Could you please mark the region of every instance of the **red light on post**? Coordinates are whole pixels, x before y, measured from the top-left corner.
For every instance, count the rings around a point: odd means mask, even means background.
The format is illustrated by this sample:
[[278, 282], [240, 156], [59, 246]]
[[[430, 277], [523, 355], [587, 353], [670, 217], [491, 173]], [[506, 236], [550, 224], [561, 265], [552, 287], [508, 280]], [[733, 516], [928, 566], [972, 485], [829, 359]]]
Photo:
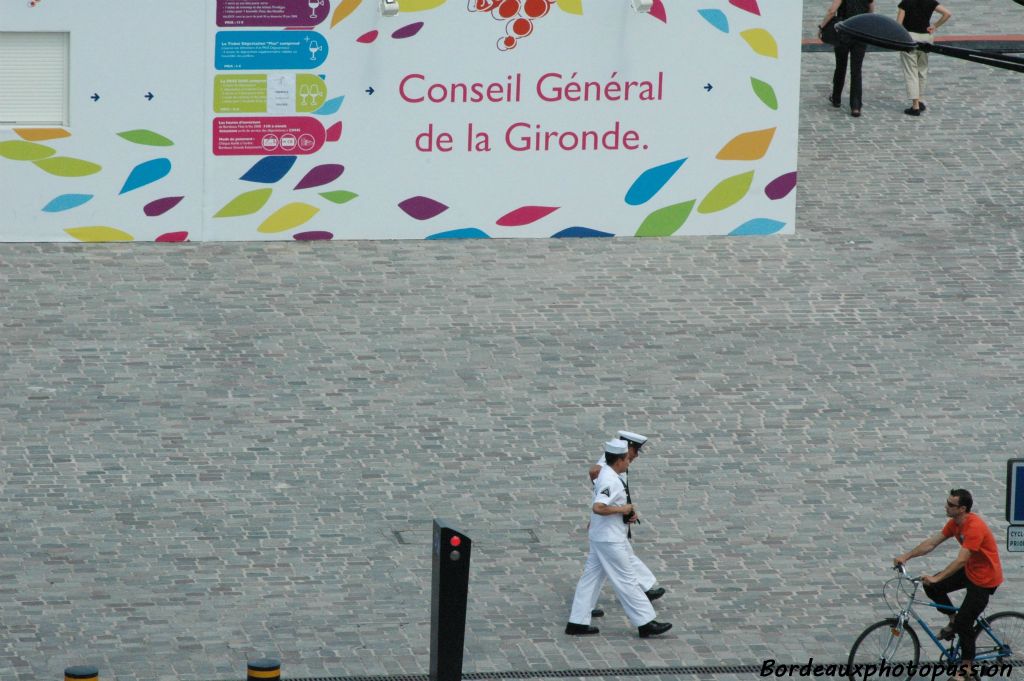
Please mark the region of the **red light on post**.
[[461, 545], [461, 538], [457, 536], [452, 536], [450, 539], [450, 545], [453, 547], [457, 547]]

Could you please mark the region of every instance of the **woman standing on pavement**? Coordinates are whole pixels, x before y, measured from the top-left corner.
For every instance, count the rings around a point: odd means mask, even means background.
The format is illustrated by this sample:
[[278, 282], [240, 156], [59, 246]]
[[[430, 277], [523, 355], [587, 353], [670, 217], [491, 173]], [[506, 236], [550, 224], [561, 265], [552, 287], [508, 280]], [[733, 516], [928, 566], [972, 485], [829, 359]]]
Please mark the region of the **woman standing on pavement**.
[[[934, 32], [950, 19], [951, 13], [935, 0], [901, 0], [898, 7], [897, 20], [910, 34], [914, 41], [932, 43], [934, 39]], [[921, 100], [925, 90], [928, 61], [928, 53], [918, 49], [900, 53], [909, 97], [912, 103], [910, 108], [904, 110], [905, 115], [918, 116], [927, 108]], [[938, 12], [941, 16], [935, 25], [931, 25], [931, 18], [934, 12]]]
[[[862, 96], [862, 65], [866, 48], [864, 43], [852, 42], [840, 37], [834, 45], [836, 63], [833, 78], [833, 89], [828, 99], [834, 108], [841, 107], [841, 95], [844, 88], [848, 61], [850, 66], [850, 108], [852, 116], [857, 117], [861, 116]], [[836, 14], [842, 20], [861, 14], [874, 12], [874, 0], [833, 0], [819, 27], [821, 30]]]

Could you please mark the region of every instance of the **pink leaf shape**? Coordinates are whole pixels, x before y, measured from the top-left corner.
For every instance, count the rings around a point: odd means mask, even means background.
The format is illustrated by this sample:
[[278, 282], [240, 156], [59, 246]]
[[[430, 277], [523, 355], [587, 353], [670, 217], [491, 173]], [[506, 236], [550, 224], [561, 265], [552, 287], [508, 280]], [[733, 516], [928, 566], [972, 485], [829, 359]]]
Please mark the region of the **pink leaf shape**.
[[309, 231], [298, 233], [293, 235], [293, 238], [298, 241], [308, 241], [333, 240], [333, 234], [326, 231]]
[[411, 217], [418, 220], [426, 220], [435, 217], [449, 208], [444, 204], [424, 196], [416, 196], [405, 200], [397, 205]]
[[342, 122], [339, 121], [331, 126], [330, 126], [326, 132], [326, 141], [331, 142], [336, 142], [340, 140], [342, 133]]
[[165, 243], [184, 242], [188, 240], [188, 231], [178, 231], [176, 232], [172, 232], [166, 233], [156, 238], [155, 242]]
[[414, 36], [420, 31], [424, 24], [424, 22], [416, 22], [398, 29], [390, 36], [395, 39], [402, 39]]
[[321, 186], [329, 183], [341, 176], [344, 171], [344, 166], [339, 164], [324, 164], [316, 167], [309, 171], [293, 189], [297, 190]]
[[178, 196], [176, 197], [168, 197], [156, 200], [149, 203], [144, 207], [144, 214], [151, 217], [162, 215], [176, 206], [184, 197]]
[[356, 40], [358, 43], [367, 44], [374, 42], [377, 38], [379, 34], [378, 30], [372, 30], [358, 37]]
[[751, 13], [760, 16], [760, 12], [757, 0], [729, 0], [730, 4], [740, 9]]
[[523, 206], [506, 214], [497, 220], [496, 225], [501, 226], [514, 227], [527, 225], [539, 220], [556, 211], [559, 207], [529, 206]]
[[654, 0], [654, 3], [650, 11], [650, 15], [660, 20], [664, 23], [667, 23], [667, 14], [662, 0]]
[[780, 176], [771, 181], [765, 188], [765, 193], [768, 198], [772, 200], [778, 200], [788, 195], [797, 184], [797, 172], [795, 171]]

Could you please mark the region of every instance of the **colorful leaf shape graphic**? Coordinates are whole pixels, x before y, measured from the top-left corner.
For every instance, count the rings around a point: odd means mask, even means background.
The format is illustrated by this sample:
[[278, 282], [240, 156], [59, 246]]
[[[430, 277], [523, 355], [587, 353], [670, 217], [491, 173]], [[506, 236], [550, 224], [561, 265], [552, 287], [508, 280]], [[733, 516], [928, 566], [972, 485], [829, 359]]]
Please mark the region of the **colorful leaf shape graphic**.
[[672, 235], [681, 228], [692, 212], [695, 200], [685, 202], [665, 207], [649, 214], [636, 232], [636, 237], [664, 237]]
[[356, 198], [359, 195], [349, 191], [338, 190], [319, 194], [321, 196], [330, 201], [337, 204], [343, 204]]
[[793, 171], [779, 176], [770, 182], [765, 188], [765, 194], [771, 200], [778, 200], [783, 198], [789, 194], [795, 187], [797, 183], [797, 172]]
[[272, 156], [262, 158], [247, 171], [240, 179], [244, 181], [269, 184], [275, 183], [282, 179], [290, 170], [296, 161], [297, 156]]
[[221, 218], [242, 216], [254, 214], [262, 208], [268, 201], [273, 191], [270, 187], [246, 192], [237, 196], [214, 215], [214, 218]]
[[187, 241], [189, 233], [188, 231], [177, 231], [163, 234], [159, 236], [155, 239], [155, 242], [164, 243], [174, 243]]
[[299, 190], [314, 187], [322, 186], [333, 181], [342, 175], [345, 169], [343, 165], [339, 164], [324, 164], [315, 167], [307, 173], [294, 189]]
[[716, 9], [702, 9], [697, 11], [706, 21], [721, 32], [728, 34], [730, 29], [728, 19], [723, 11]]
[[751, 82], [752, 88], [754, 92], [761, 101], [772, 110], [778, 110], [778, 102], [774, 88], [768, 83], [752, 77]]
[[729, 4], [730, 4], [740, 9], [751, 13], [760, 16], [760, 11], [758, 5], [757, 0], [729, 0]]
[[665, 7], [662, 0], [654, 0], [650, 13], [651, 16], [667, 24], [667, 15]]
[[174, 142], [167, 138], [150, 130], [138, 129], [117, 133], [117, 135], [130, 142], [141, 145], [162, 147], [167, 146], [173, 146]]
[[782, 229], [786, 223], [766, 218], [758, 218], [746, 222], [729, 233], [729, 236], [750, 236], [774, 234]]
[[257, 231], [263, 233], [278, 233], [297, 227], [307, 222], [319, 212], [319, 208], [303, 203], [290, 203], [275, 212], [260, 225]]
[[135, 239], [131, 235], [121, 230], [115, 228], [102, 226], [90, 226], [88, 227], [82, 227], [65, 229], [64, 231], [77, 240], [84, 242], [103, 242], [132, 241]]
[[424, 238], [428, 240], [459, 239], [486, 239], [491, 237], [487, 233], [477, 228], [463, 228], [434, 234]]
[[510, 212], [498, 219], [496, 223], [498, 226], [511, 227], [515, 227], [527, 225], [537, 221], [558, 210], [558, 207], [530, 206], [523, 206]]
[[363, 34], [357, 38], [356, 37], [356, 42], [363, 44], [370, 44], [374, 42], [379, 35], [379, 31], [375, 29]]
[[326, 142], [336, 142], [340, 140], [343, 128], [341, 120], [327, 128], [326, 135]]
[[778, 47], [773, 35], [764, 29], [756, 28], [754, 29], [749, 29], [740, 33], [743, 38], [757, 54], [768, 57], [774, 58], [778, 58]]
[[434, 9], [444, 4], [448, 0], [403, 0], [400, 4], [400, 12], [409, 12], [424, 11]]
[[332, 28], [352, 14], [360, 5], [363, 0], [342, 0], [342, 1], [335, 10], [332, 16], [331, 25]]
[[151, 217], [162, 215], [170, 210], [183, 200], [184, 196], [176, 196], [174, 197], [168, 197], [155, 200], [147, 204], [143, 209], [145, 215]]
[[589, 228], [576, 226], [564, 229], [554, 234], [551, 238], [601, 238], [614, 237], [614, 233], [604, 232]]
[[419, 33], [424, 25], [424, 22], [414, 22], [398, 29], [391, 34], [392, 39], [404, 39], [412, 37]]
[[0, 156], [11, 160], [20, 161], [36, 161], [53, 156], [57, 150], [47, 146], [25, 141], [12, 140], [10, 141], [0, 142]]
[[94, 195], [86, 194], [64, 194], [53, 199], [42, 208], [42, 212], [60, 212], [72, 209], [82, 205], [92, 199]]
[[63, 138], [72, 136], [70, 132], [61, 128], [17, 128], [13, 131], [24, 140], [37, 142]]
[[170, 159], [165, 158], [157, 158], [138, 165], [132, 170], [119, 193], [123, 194], [153, 183], [165, 177], [170, 173], [172, 167]]
[[634, 182], [627, 192], [625, 202], [629, 205], [640, 205], [648, 201], [655, 196], [674, 175], [687, 159], [683, 158], [679, 160], [651, 168], [643, 172]]
[[67, 177], [79, 177], [91, 175], [101, 171], [102, 167], [96, 164], [83, 160], [66, 157], [52, 157], [32, 162], [37, 166], [46, 172], [56, 176]]
[[344, 96], [340, 96], [326, 101], [320, 108], [313, 112], [314, 115], [327, 116], [337, 113], [341, 106], [344, 100]]
[[773, 139], [776, 128], [748, 132], [736, 136], [721, 149], [715, 157], [719, 160], [737, 160], [748, 161], [760, 159], [764, 156]]
[[425, 220], [433, 218], [447, 210], [448, 206], [430, 198], [422, 196], [414, 196], [399, 203], [398, 207], [411, 217], [417, 220]]
[[557, 7], [563, 11], [570, 14], [579, 15], [583, 15], [583, 9], [582, 0], [556, 0]]
[[723, 210], [739, 202], [748, 192], [752, 182], [754, 172], [750, 171], [726, 179], [716, 185], [701, 202], [697, 209], [701, 213], [711, 213]]
[[298, 233], [293, 235], [293, 239], [297, 241], [321, 241], [332, 240], [334, 235], [330, 232], [326, 231], [309, 231]]

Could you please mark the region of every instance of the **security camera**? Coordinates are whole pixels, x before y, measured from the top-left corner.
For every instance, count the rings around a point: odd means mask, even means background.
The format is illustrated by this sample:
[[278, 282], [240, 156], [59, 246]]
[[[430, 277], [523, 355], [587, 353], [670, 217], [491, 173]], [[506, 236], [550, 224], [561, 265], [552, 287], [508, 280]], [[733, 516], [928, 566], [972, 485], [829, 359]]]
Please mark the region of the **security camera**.
[[399, 4], [398, 0], [380, 0], [380, 11], [383, 16], [388, 17], [396, 16], [399, 12]]
[[654, 0], [631, 0], [634, 11], [641, 13], [650, 13], [654, 4]]

